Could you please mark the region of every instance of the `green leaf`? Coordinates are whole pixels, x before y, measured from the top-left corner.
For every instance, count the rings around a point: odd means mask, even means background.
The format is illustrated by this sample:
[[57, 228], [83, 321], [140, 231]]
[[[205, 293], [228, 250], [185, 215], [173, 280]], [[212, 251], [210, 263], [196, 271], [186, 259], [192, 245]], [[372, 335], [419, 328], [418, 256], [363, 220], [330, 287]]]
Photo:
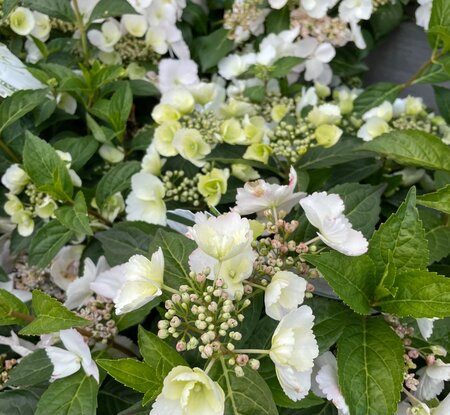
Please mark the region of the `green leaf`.
[[234, 42], [227, 37], [228, 33], [226, 29], [221, 28], [206, 36], [196, 38], [193, 43], [193, 50], [197, 52], [197, 56], [201, 66], [202, 71], [205, 71], [217, 65], [219, 61], [234, 49]]
[[[434, 0], [432, 4], [432, 10], [429, 23], [429, 30], [439, 27], [445, 29], [450, 30], [450, 3], [445, 0]], [[433, 49], [437, 46], [437, 41], [440, 36], [433, 33], [430, 33], [428, 37], [430, 44]]]
[[29, 264], [38, 266], [40, 268], [47, 266], [59, 251], [73, 236], [73, 231], [69, 229], [55, 220], [49, 222], [40, 228], [32, 238], [29, 250]]
[[46, 97], [48, 93], [48, 88], [43, 89], [33, 90], [23, 90], [15, 92], [14, 94], [4, 99], [0, 106], [0, 134], [9, 126], [39, 105]]
[[450, 121], [450, 89], [443, 87], [437, 86], [433, 86], [435, 97], [436, 103], [439, 109], [440, 114], [446, 121], [448, 124]]
[[385, 312], [395, 314], [401, 317], [411, 316], [417, 318], [450, 317], [450, 279], [432, 272], [421, 270], [409, 270], [396, 276], [395, 285], [397, 288], [397, 292], [394, 298], [386, 298], [377, 302]]
[[78, 316], [74, 313], [68, 310], [63, 304], [43, 292], [38, 290], [33, 290], [32, 306], [37, 318], [20, 331], [21, 334], [26, 335], [38, 335], [56, 332], [74, 327], [88, 325], [92, 323], [92, 322]]
[[136, 14], [136, 12], [132, 6], [125, 0], [100, 0], [94, 8], [91, 14], [90, 19], [90, 23], [98, 19], [107, 19], [105, 18], [120, 16], [124, 14]]
[[328, 193], [336, 193], [340, 195], [344, 202], [345, 206], [345, 214], [355, 229], [360, 231], [367, 237], [371, 236], [379, 219], [381, 196], [384, 190], [385, 185], [374, 186], [366, 184], [349, 183], [347, 184], [337, 185], [329, 190]]
[[245, 97], [249, 98], [251, 102], [256, 103], [260, 103], [264, 100], [266, 93], [265, 87], [262, 85], [257, 85], [255, 86], [249, 87], [245, 89], [244, 94]]
[[363, 150], [376, 152], [405, 166], [414, 166], [450, 172], [450, 147], [443, 143], [440, 139], [433, 135], [422, 131], [414, 130], [396, 130], [382, 135], [360, 147]]
[[55, 211], [55, 215], [59, 222], [70, 230], [78, 234], [93, 235], [93, 233], [90, 227], [86, 204], [84, 196], [81, 191], [76, 194], [73, 206], [63, 206], [59, 208]]
[[96, 193], [96, 203], [101, 209], [108, 198], [118, 192], [121, 192], [128, 189], [131, 184], [131, 177], [140, 170], [140, 163], [136, 161], [131, 161], [127, 162], [121, 163], [110, 170], [102, 177], [97, 186]]
[[429, 256], [425, 234], [415, 203], [416, 195], [415, 188], [411, 188], [406, 199], [401, 205], [395, 214], [391, 215], [385, 223], [383, 223], [375, 233], [369, 243], [369, 249], [368, 253], [375, 265], [378, 275], [382, 275], [389, 260], [389, 252], [391, 252], [394, 264], [399, 273], [413, 269], [424, 269], [427, 265], [429, 260]]
[[9, 374], [8, 385], [25, 388], [47, 382], [50, 378], [53, 371], [53, 366], [44, 349], [40, 349], [21, 359], [20, 363], [16, 366], [13, 369]]
[[54, 145], [55, 149], [70, 153], [72, 157], [71, 168], [76, 171], [80, 170], [96, 153], [99, 146], [99, 143], [91, 136], [87, 136], [85, 137], [73, 137], [67, 138], [57, 141]]
[[115, 317], [116, 326], [119, 331], [122, 331], [128, 328], [136, 325], [141, 323], [150, 312], [154, 308], [161, 302], [161, 298], [155, 298], [155, 299], [146, 304], [138, 309]]
[[445, 213], [450, 214], [450, 183], [448, 185], [440, 189], [435, 192], [423, 195], [417, 197], [417, 204], [438, 210]]
[[[134, 404], [137, 403], [142, 407], [141, 402], [141, 394], [128, 388], [124, 388], [121, 384], [113, 379], [108, 379], [104, 382], [103, 382], [98, 394], [98, 402], [97, 415], [107, 415], [118, 414], [127, 409]], [[144, 415], [148, 415], [148, 412]]]
[[116, 224], [111, 228], [106, 231], [95, 234], [95, 238], [101, 242], [108, 263], [112, 266], [118, 265], [128, 261], [131, 256], [137, 254], [149, 256], [150, 246], [153, 236], [161, 226], [153, 225], [143, 222], [122, 222]]
[[438, 262], [450, 254], [450, 226], [446, 225], [438, 225], [434, 227], [426, 230], [425, 236], [428, 241], [428, 247], [430, 255], [429, 265], [435, 262]]
[[279, 415], [270, 390], [268, 386], [259, 373], [246, 367], [243, 368], [245, 375], [242, 377], [237, 377], [233, 369], [227, 365], [223, 359], [214, 365], [209, 374], [211, 378], [219, 383], [225, 393], [225, 410], [224, 415]]
[[355, 318], [355, 314], [347, 307], [338, 301], [316, 296], [311, 299], [304, 302], [312, 308], [315, 317], [313, 330], [319, 347], [319, 352], [321, 354], [330, 349], [339, 339], [345, 327], [352, 323]]
[[381, 82], [372, 85], [365, 89], [366, 90], [356, 98], [354, 102], [354, 112], [359, 115], [363, 114], [372, 108], [377, 106], [381, 104], [385, 101], [393, 102], [398, 95], [403, 86], [388, 82]]
[[148, 391], [162, 388], [162, 379], [156, 379], [154, 369], [149, 366], [145, 363], [131, 358], [126, 358], [124, 359], [100, 359], [96, 360], [99, 366], [106, 370], [110, 376], [111, 376], [119, 382], [126, 386], [144, 394]]
[[328, 186], [332, 186], [336, 184], [347, 183], [353, 183], [360, 182], [379, 170], [382, 166], [381, 160], [366, 158], [352, 161], [334, 167], [330, 178], [327, 183]]
[[39, 191], [47, 193], [58, 200], [70, 200], [73, 193], [73, 185], [67, 168], [64, 162], [58, 155], [51, 145], [27, 131], [25, 134], [26, 138], [23, 153], [23, 165], [25, 170]]
[[57, 380], [49, 386], [42, 396], [38, 404], [35, 415], [93, 415], [96, 413], [98, 385], [95, 379], [91, 376], [87, 376], [82, 369], [80, 371], [68, 377]]
[[130, 80], [129, 83], [131, 87], [132, 92], [134, 97], [160, 97], [160, 92], [157, 88], [152, 82], [145, 80], [141, 80]]
[[288, 7], [285, 7], [279, 10], [272, 10], [267, 16], [264, 23], [266, 28], [266, 33], [272, 33], [276, 34], [281, 32], [285, 30], [289, 30], [290, 26], [290, 11]]
[[149, 250], [154, 253], [160, 246], [164, 256], [165, 265], [164, 272], [164, 282], [169, 286], [177, 289], [180, 285], [184, 284], [189, 277], [189, 269], [188, 260], [189, 256], [196, 247], [196, 243], [183, 235], [180, 234], [159, 229], [156, 233]]
[[362, 61], [361, 62], [361, 57], [349, 50], [344, 48], [340, 48], [336, 50], [336, 55], [330, 63], [332, 69], [334, 74], [341, 77], [350, 77], [358, 75], [369, 70], [368, 66]]
[[326, 168], [341, 164], [364, 157], [359, 153], [355, 152], [355, 148], [362, 142], [355, 137], [345, 136], [339, 140], [337, 144], [329, 148], [325, 148], [320, 146], [309, 149], [299, 160], [296, 164], [297, 168], [301, 168], [302, 170]]
[[291, 71], [295, 67], [304, 61], [304, 58], [302, 58], [291, 56], [287, 56], [279, 59], [272, 65], [270, 69], [270, 73], [271, 77], [276, 78], [281, 78], [287, 76]]
[[156, 335], [139, 327], [138, 338], [139, 350], [144, 359], [145, 363], [151, 368], [153, 379], [158, 381], [155, 388], [149, 388], [145, 393], [143, 401], [144, 405], [154, 400], [161, 391], [164, 379], [171, 370], [177, 366], [187, 366], [186, 361], [181, 357], [182, 356]]
[[371, 301], [376, 286], [375, 271], [375, 267], [371, 259], [366, 255], [355, 257], [346, 256], [338, 252], [333, 251], [315, 255], [305, 255], [305, 259], [312, 264], [317, 267], [320, 272], [340, 298], [351, 308], [356, 312], [360, 314], [369, 314]]
[[404, 350], [401, 340], [383, 320], [378, 318], [361, 318], [359, 323], [346, 328], [338, 343], [338, 352], [337, 356], [339, 383], [346, 402], [349, 407], [350, 413], [361, 415], [379, 415], [394, 414], [400, 399], [400, 392], [403, 384], [404, 362], [403, 358]]
[[10, 13], [18, 6], [19, 0], [4, 0], [3, 3], [2, 8], [3, 14], [2, 18], [4, 19], [9, 16]]
[[70, 22], [75, 22], [75, 17], [70, 4], [67, 0], [22, 0], [23, 6], [28, 7], [32, 9], [48, 15], [55, 18]]
[[0, 289], [0, 325], [24, 324], [25, 320], [18, 318], [9, 316], [13, 310], [14, 311], [25, 315], [29, 315], [28, 309], [26, 305], [14, 295], [8, 291], [4, 289]]
[[239, 331], [242, 335], [242, 339], [234, 344], [238, 348], [247, 343], [249, 344], [253, 344], [253, 339], [252, 341], [253, 334], [257, 326], [259, 325], [261, 313], [263, 309], [264, 302], [262, 293], [259, 293], [252, 296], [251, 303], [243, 312], [245, 323], [239, 325]]
[[380, 281], [375, 291], [375, 300], [377, 300], [389, 296], [395, 296], [397, 292], [397, 287], [394, 286], [396, 276], [397, 272], [393, 258], [392, 251], [388, 251], [388, 262], [386, 265], [384, 272]]
[[133, 104], [133, 97], [130, 85], [128, 83], [124, 83], [116, 91], [111, 98], [109, 109], [109, 119], [116, 133], [122, 136], [126, 128], [127, 121]]
[[399, 26], [403, 19], [404, 14], [403, 9], [402, 3], [398, 2], [393, 4], [385, 4], [378, 8], [375, 13], [373, 13], [370, 19], [370, 23], [372, 27], [375, 34], [375, 38], [378, 39], [384, 36]]
[[0, 403], [1, 413], [5, 415], [35, 415], [35, 412], [39, 397], [31, 391], [23, 390], [4, 390], [0, 395]]
[[196, 31], [204, 35], [208, 33], [208, 17], [205, 12], [203, 8], [199, 5], [195, 3], [190, 1], [183, 10], [182, 20], [186, 22]]
[[437, 62], [431, 65], [424, 71], [422, 75], [417, 78], [414, 82], [414, 84], [429, 84], [446, 82], [450, 79], [450, 75], [446, 72], [446, 67], [448, 64], [449, 58], [440, 58]]

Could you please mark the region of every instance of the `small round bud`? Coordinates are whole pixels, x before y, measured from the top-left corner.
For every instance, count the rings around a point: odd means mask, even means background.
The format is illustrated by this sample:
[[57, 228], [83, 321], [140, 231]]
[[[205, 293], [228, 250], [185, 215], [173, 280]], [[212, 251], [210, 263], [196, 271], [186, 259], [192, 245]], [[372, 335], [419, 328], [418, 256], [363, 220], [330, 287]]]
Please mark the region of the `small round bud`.
[[227, 346], [226, 346], [229, 351], [233, 351], [235, 348], [235, 347], [232, 343], [228, 343]]
[[244, 377], [244, 372], [242, 368], [243, 367], [238, 366], [235, 366], [234, 371], [235, 371], [235, 375], [238, 377]]
[[167, 330], [163, 329], [159, 330], [157, 334], [159, 338], [164, 339], [165, 339], [169, 336], [169, 332]]
[[249, 365], [251, 369], [255, 370], [259, 370], [260, 365], [260, 361], [256, 359], [250, 359], [249, 361]]
[[169, 322], [166, 320], [160, 320], [157, 325], [158, 329], [167, 329], [169, 326]]
[[178, 352], [182, 352], [186, 350], [187, 347], [186, 342], [182, 341], [178, 341], [176, 345], [176, 349]]

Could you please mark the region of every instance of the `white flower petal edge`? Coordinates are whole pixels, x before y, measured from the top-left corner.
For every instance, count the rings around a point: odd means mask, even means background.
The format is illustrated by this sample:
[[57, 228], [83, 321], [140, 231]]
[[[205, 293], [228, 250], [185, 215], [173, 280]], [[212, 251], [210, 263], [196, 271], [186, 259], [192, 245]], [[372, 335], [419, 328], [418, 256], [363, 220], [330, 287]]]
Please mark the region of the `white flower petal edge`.
[[291, 399], [295, 401], [301, 400], [307, 395], [311, 385], [311, 376], [314, 360], [319, 354], [318, 346], [312, 330], [314, 319], [311, 308], [304, 305], [292, 311], [283, 318], [278, 325], [272, 337], [272, 346], [270, 352], [270, 358], [275, 364], [277, 376], [281, 386], [286, 395]]
[[222, 389], [218, 383], [213, 381], [204, 371], [198, 368], [191, 368], [184, 366], [177, 366], [171, 370], [164, 380], [163, 388], [153, 405], [149, 415], [165, 415], [169, 414], [174, 415], [223, 415], [225, 408], [225, 395]]
[[51, 377], [51, 381], [69, 376], [77, 372], [81, 366], [88, 376], [93, 376], [99, 383], [99, 371], [97, 366], [91, 356], [90, 350], [88, 346], [84, 341], [82, 336], [74, 329], [70, 329], [60, 331], [60, 338], [66, 349], [51, 346], [44, 348], [54, 367], [54, 369]]
[[358, 256], [367, 252], [368, 246], [368, 242], [365, 238], [362, 233], [353, 229], [351, 224], [343, 213], [345, 208], [344, 203], [338, 194], [328, 194], [325, 192], [316, 192], [300, 200], [301, 205], [309, 222], [319, 230], [318, 235], [321, 240], [327, 245], [345, 255], [352, 256]]
[[125, 282], [119, 290], [114, 300], [116, 311], [118, 315], [130, 312], [139, 308], [162, 294], [161, 288], [163, 284], [164, 262], [163, 251], [159, 248], [152, 256], [150, 260], [144, 256], [140, 255], [135, 255], [130, 258], [126, 265], [125, 272]]

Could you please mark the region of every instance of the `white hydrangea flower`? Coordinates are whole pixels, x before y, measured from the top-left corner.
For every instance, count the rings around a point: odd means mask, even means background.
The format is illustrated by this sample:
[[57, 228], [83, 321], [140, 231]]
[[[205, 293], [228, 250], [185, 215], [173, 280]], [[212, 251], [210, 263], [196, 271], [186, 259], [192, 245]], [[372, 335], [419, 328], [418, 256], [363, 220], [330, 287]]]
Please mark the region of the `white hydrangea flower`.
[[142, 255], [133, 255], [126, 264], [125, 271], [125, 282], [119, 290], [114, 300], [117, 315], [124, 314], [137, 309], [141, 307], [162, 294], [161, 288], [163, 284], [164, 264], [164, 256], [160, 247], [152, 256], [150, 260]]
[[326, 15], [328, 10], [335, 6], [338, 0], [301, 0], [301, 4], [302, 8], [306, 11], [309, 16], [316, 18], [321, 18]]
[[83, 276], [76, 279], [70, 283], [66, 291], [66, 300], [64, 304], [68, 309], [76, 309], [86, 304], [92, 296], [93, 292], [90, 285], [95, 281], [98, 275], [110, 268], [104, 256], [101, 256], [96, 265], [90, 258], [86, 258], [84, 262], [84, 269]]
[[327, 103], [315, 107], [309, 112], [307, 118], [312, 123], [317, 127], [324, 124], [335, 124], [340, 121], [342, 117], [341, 112], [339, 106], [332, 104]]
[[66, 291], [71, 282], [77, 278], [79, 271], [80, 261], [84, 246], [80, 245], [70, 245], [62, 248], [54, 258], [50, 267], [50, 274], [53, 282], [60, 288], [65, 291]]
[[270, 358], [275, 363], [276, 373], [281, 386], [284, 392], [291, 400], [296, 401], [303, 399], [308, 393], [311, 386], [311, 377], [314, 360], [319, 354], [318, 346], [312, 330], [314, 319], [311, 308], [304, 305], [292, 311], [283, 318], [278, 325], [272, 337], [272, 345], [270, 351]]
[[161, 159], [161, 158], [153, 142], [147, 149], [146, 153], [141, 162], [141, 167], [142, 171], [154, 175], [159, 175], [162, 167], [165, 163], [166, 159]]
[[51, 28], [50, 19], [48, 15], [35, 11], [33, 11], [33, 15], [35, 20], [35, 24], [34, 28], [30, 34], [35, 37], [44, 42], [48, 39], [50, 34]]
[[426, 30], [428, 30], [429, 23], [431, 15], [432, 7], [433, 0], [418, 0], [419, 5], [420, 5], [416, 10], [415, 14], [416, 20], [417, 25], [422, 27]]
[[338, 380], [337, 362], [335, 356], [330, 352], [326, 352], [319, 356], [315, 361], [312, 377], [312, 384], [311, 388], [315, 395], [326, 399], [332, 402], [339, 411], [339, 415], [349, 415], [349, 409], [341, 392]]
[[30, 181], [28, 174], [17, 164], [13, 164], [7, 168], [5, 172], [1, 178], [1, 182], [11, 193], [15, 195], [21, 193], [24, 188]]
[[240, 55], [238, 54], [231, 54], [222, 59], [221, 60], [218, 65], [218, 71], [221, 76], [226, 79], [229, 80], [235, 79], [250, 68], [250, 66], [256, 63], [256, 54], [252, 53]]
[[345, 255], [352, 256], [358, 256], [367, 252], [368, 247], [368, 243], [362, 233], [353, 229], [351, 224], [344, 214], [345, 207], [343, 201], [339, 195], [335, 194], [328, 194], [325, 192], [316, 192], [300, 200], [301, 205], [309, 222], [315, 227], [319, 229], [318, 236], [325, 244]]
[[30, 9], [23, 7], [18, 7], [10, 14], [9, 19], [10, 28], [16, 33], [22, 36], [27, 36], [32, 32], [35, 27], [35, 17], [33, 13]]
[[99, 371], [95, 362], [92, 358], [90, 350], [88, 346], [84, 341], [83, 336], [74, 329], [69, 329], [65, 330], [61, 330], [59, 335], [65, 349], [52, 346], [44, 348], [54, 367], [51, 377], [51, 381], [67, 377], [77, 372], [82, 367], [85, 372], [88, 376], [93, 376], [96, 381], [99, 382]]
[[146, 33], [148, 26], [147, 20], [145, 16], [137, 14], [127, 14], [122, 16], [121, 21], [121, 25], [125, 30], [128, 33], [135, 37], [143, 37]]
[[389, 125], [384, 119], [377, 117], [372, 117], [367, 120], [359, 129], [357, 133], [357, 137], [362, 138], [365, 142], [370, 141], [379, 136], [390, 131]]
[[175, 2], [163, 0], [153, 0], [149, 5], [145, 11], [148, 22], [150, 27], [154, 27], [166, 24], [174, 26], [177, 20], [177, 6]]
[[120, 289], [124, 284], [126, 280], [126, 274], [127, 264], [122, 264], [113, 267], [102, 272], [98, 274], [94, 281], [90, 283], [90, 290], [99, 295], [106, 298], [111, 299], [115, 299]]
[[153, 224], [165, 225], [166, 221], [166, 206], [163, 199], [165, 194], [165, 190], [163, 185], [159, 178], [151, 174], [143, 172], [139, 172], [131, 177], [132, 189], [126, 200], [126, 211], [128, 220], [143, 221]]
[[195, 104], [195, 100], [191, 92], [187, 88], [183, 87], [176, 87], [162, 94], [160, 102], [164, 104], [167, 104], [179, 111], [182, 114], [190, 113], [194, 110]]
[[57, 104], [58, 108], [59, 108], [72, 115], [74, 114], [77, 108], [77, 103], [76, 99], [69, 94], [64, 92], [61, 92], [57, 94], [56, 99]]
[[34, 64], [41, 60], [44, 57], [42, 53], [32, 38], [27, 38], [24, 45], [27, 55], [25, 59], [26, 63], [32, 63]]
[[204, 371], [198, 368], [191, 369], [185, 366], [177, 366], [171, 370], [164, 380], [162, 392], [158, 396], [152, 406], [150, 415], [223, 415], [225, 410], [225, 395], [222, 389], [218, 383], [213, 381]]
[[303, 278], [289, 271], [278, 271], [272, 278], [265, 290], [264, 297], [266, 314], [274, 320], [280, 320], [290, 312], [296, 309], [303, 302], [307, 285], [307, 281]]
[[[89, 21], [91, 14], [95, 7], [99, 2], [101, 0], [77, 0], [77, 3], [78, 9], [82, 17], [84, 23], [86, 23]], [[74, 0], [71, 0], [71, 5], [73, 10], [75, 10], [74, 4]]]
[[206, 162], [203, 158], [211, 152], [211, 147], [203, 138], [199, 130], [191, 128], [180, 128], [175, 133], [172, 144], [175, 149], [182, 157], [198, 167], [204, 166]]
[[159, 88], [162, 93], [166, 92], [177, 86], [183, 86], [188, 87], [197, 84], [199, 81], [197, 64], [193, 60], [187, 59], [162, 59], [159, 63], [158, 69], [159, 77]]
[[34, 352], [38, 348], [35, 344], [20, 338], [17, 335], [12, 329], [9, 336], [11, 337], [0, 336], [0, 345], [5, 345], [10, 347], [12, 351], [23, 357], [24, 357]]
[[262, 179], [255, 181], [246, 183], [243, 188], [237, 188], [236, 205], [235, 210], [242, 215], [246, 215], [254, 213], [262, 214], [265, 210], [269, 209], [282, 210], [289, 213], [293, 207], [297, 204], [302, 197], [306, 196], [306, 193], [300, 192], [294, 192], [297, 184], [297, 174], [294, 168], [290, 167], [289, 185], [281, 185], [268, 183]]
[[427, 340], [432, 336], [433, 330], [434, 321], [438, 320], [438, 318], [417, 318], [416, 321], [418, 325], [420, 333], [425, 340]]
[[444, 362], [440, 359], [436, 359], [434, 363], [427, 366], [417, 371], [419, 381], [419, 385], [417, 387], [416, 395], [419, 400], [428, 401], [439, 395], [444, 390], [444, 381], [450, 381], [450, 364]]
[[384, 101], [382, 104], [376, 107], [372, 108], [368, 111], [363, 114], [362, 118], [364, 121], [368, 121], [370, 119], [375, 117], [380, 118], [387, 122], [391, 121], [391, 120], [393, 116], [393, 105], [388, 101]]
[[87, 35], [89, 40], [91, 44], [95, 46], [100, 50], [104, 52], [114, 52], [114, 46], [120, 39], [122, 35], [120, 28], [120, 24], [114, 18], [110, 18], [101, 25], [101, 30], [94, 29], [89, 31]]
[[280, 9], [284, 7], [287, 4], [288, 0], [269, 0], [269, 5], [274, 9]]

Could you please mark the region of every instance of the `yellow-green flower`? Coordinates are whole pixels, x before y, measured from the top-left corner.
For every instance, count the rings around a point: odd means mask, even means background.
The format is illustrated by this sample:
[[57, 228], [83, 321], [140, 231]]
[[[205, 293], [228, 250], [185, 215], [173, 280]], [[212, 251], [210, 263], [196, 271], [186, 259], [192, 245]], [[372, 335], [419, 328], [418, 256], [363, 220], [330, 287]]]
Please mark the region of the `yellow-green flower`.
[[272, 148], [268, 145], [263, 143], [256, 143], [251, 145], [250, 145], [243, 156], [244, 159], [259, 161], [265, 164], [267, 164], [269, 157], [270, 156], [272, 152]]
[[165, 122], [174, 121], [178, 121], [181, 116], [180, 112], [172, 106], [168, 104], [161, 103], [155, 106], [151, 114], [156, 123], [161, 124]]
[[327, 148], [332, 146], [336, 144], [339, 140], [343, 133], [343, 131], [338, 127], [334, 125], [327, 124], [323, 124], [317, 128], [315, 133], [315, 137], [319, 145]]
[[198, 130], [190, 128], [180, 128], [175, 134], [173, 141], [173, 146], [182, 157], [198, 167], [201, 167], [205, 164], [204, 157], [211, 152], [211, 146], [203, 139], [201, 134]]
[[229, 144], [244, 144], [246, 141], [246, 137], [244, 132], [239, 121], [235, 117], [227, 120], [223, 121], [220, 127], [221, 136], [223, 141]]
[[168, 157], [177, 155], [178, 153], [173, 144], [175, 133], [182, 127], [179, 123], [175, 121], [169, 121], [164, 123], [155, 129], [153, 142], [158, 153], [164, 157]]
[[209, 206], [216, 206], [220, 201], [222, 195], [226, 193], [227, 189], [227, 181], [229, 177], [229, 169], [221, 169], [213, 168], [212, 171], [205, 175], [200, 176], [198, 184], [198, 190], [205, 199]]
[[260, 178], [260, 176], [257, 170], [246, 164], [240, 163], [236, 163], [231, 166], [231, 174], [244, 182], [256, 180]]

